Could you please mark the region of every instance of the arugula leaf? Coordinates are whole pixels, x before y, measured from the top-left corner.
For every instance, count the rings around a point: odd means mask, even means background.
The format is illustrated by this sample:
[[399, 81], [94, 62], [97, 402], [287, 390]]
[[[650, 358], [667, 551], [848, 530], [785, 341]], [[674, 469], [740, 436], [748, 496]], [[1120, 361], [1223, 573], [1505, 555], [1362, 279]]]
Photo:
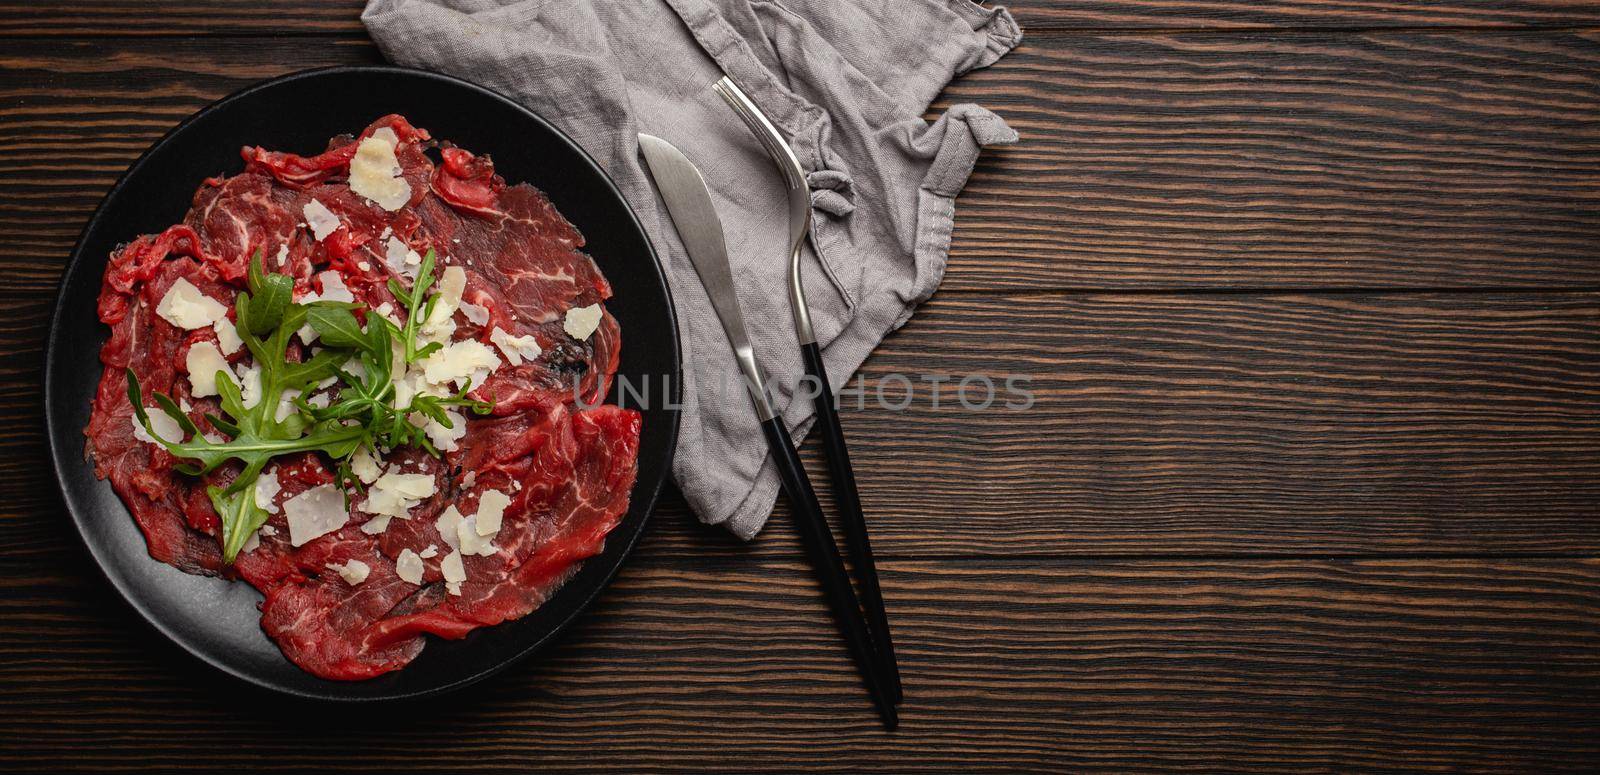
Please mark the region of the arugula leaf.
[[341, 305], [317, 302], [309, 305], [307, 321], [316, 332], [323, 346], [341, 348], [360, 348], [365, 342], [365, 333], [351, 311]]
[[407, 317], [403, 328], [398, 332], [404, 347], [404, 364], [409, 365], [423, 358], [442, 347], [441, 343], [431, 343], [421, 348], [416, 347], [418, 330], [432, 312], [437, 295], [425, 296], [434, 281], [433, 272], [436, 260], [436, 252], [430, 248], [421, 261], [416, 281], [408, 292], [396, 279], [389, 279], [388, 287], [392, 294], [407, 307]]
[[[418, 347], [418, 330], [437, 302], [438, 292], [430, 294], [436, 257], [431, 249], [423, 260], [416, 283], [408, 290], [392, 279], [389, 288], [406, 307], [407, 317], [403, 328], [369, 311], [363, 327], [354, 313], [361, 305], [332, 302], [293, 303], [291, 277], [264, 271], [259, 250], [252, 259], [247, 275], [247, 290], [236, 299], [239, 337], [252, 356], [260, 384], [250, 389], [254, 403], [248, 404], [233, 374], [221, 369], [215, 376], [222, 414], [206, 414], [205, 421], [228, 438], [212, 442], [169, 396], [154, 392], [154, 401], [181, 429], [186, 440], [173, 442], [154, 433], [138, 378], [127, 369], [128, 397], [137, 418], [151, 438], [184, 463], [175, 469], [199, 477], [235, 461], [242, 469], [227, 487], [209, 486], [206, 492], [221, 521], [224, 561], [233, 562], [246, 541], [270, 516], [255, 503], [255, 486], [261, 472], [276, 457], [315, 451], [333, 461], [337, 481], [347, 490], [362, 488], [348, 461], [358, 450], [414, 446], [438, 456], [424, 429], [409, 419], [415, 414], [453, 429], [449, 408], [460, 407], [481, 415], [491, 412], [494, 405], [468, 398], [471, 382], [450, 396], [415, 394], [403, 408], [394, 406], [394, 375], [443, 346], [437, 341]], [[322, 350], [300, 362], [288, 359], [292, 336], [306, 324], [318, 333]], [[337, 385], [338, 400], [323, 408], [308, 402], [316, 390]], [[296, 410], [278, 420], [278, 405], [286, 397]]]
[[259, 248], [251, 260], [247, 274], [248, 296], [241, 294], [238, 318], [249, 332], [257, 336], [266, 336], [279, 326], [292, 303], [293, 281], [287, 274], [266, 274], [263, 269], [261, 252]]

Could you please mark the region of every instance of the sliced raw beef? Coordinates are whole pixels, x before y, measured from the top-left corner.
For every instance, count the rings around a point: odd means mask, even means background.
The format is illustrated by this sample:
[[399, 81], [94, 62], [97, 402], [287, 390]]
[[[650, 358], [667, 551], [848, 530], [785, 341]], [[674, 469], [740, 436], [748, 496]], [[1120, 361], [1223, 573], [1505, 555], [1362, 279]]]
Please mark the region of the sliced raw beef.
[[[308, 157], [253, 147], [243, 149], [244, 172], [203, 182], [184, 221], [159, 234], [137, 238], [111, 255], [99, 301], [99, 316], [112, 330], [101, 356], [105, 368], [86, 435], [100, 476], [109, 479], [145, 534], [152, 557], [192, 573], [240, 578], [263, 591], [262, 626], [296, 664], [320, 677], [356, 681], [401, 668], [423, 650], [425, 633], [458, 639], [474, 628], [521, 617], [538, 608], [603, 542], [625, 512], [635, 476], [640, 417], [632, 411], [601, 404], [619, 362], [620, 328], [603, 306], [612, 288], [582, 248], [585, 240], [541, 192], [527, 185], [507, 185], [488, 158], [438, 143], [400, 116], [386, 116], [356, 135], [333, 138], [324, 152]], [[397, 320], [405, 311], [387, 288], [392, 278], [407, 285], [430, 248], [440, 267], [461, 267], [466, 278], [460, 307], [450, 319], [450, 341], [477, 340], [494, 349], [503, 362], [471, 396], [495, 403], [491, 416], [466, 418], [467, 433], [437, 459], [417, 449], [392, 450], [377, 462], [382, 474], [421, 475], [435, 485], [399, 517], [367, 512], [368, 499], [354, 492], [346, 524], [295, 546], [283, 502], [334, 480], [328, 459], [311, 453], [275, 459], [266, 470], [275, 487], [264, 495], [271, 516], [231, 566], [221, 559], [219, 521], [204, 491], [207, 485], [225, 486], [239, 474], [235, 464], [198, 479], [174, 471], [179, 461], [136, 428], [123, 370], [132, 368], [146, 391], [167, 393], [204, 430], [206, 414], [219, 412], [217, 398], [195, 396], [186, 365], [190, 346], [216, 345], [236, 371], [249, 365], [249, 352], [223, 341], [251, 258], [259, 252], [268, 270], [294, 277], [296, 298], [337, 297], [340, 286], [370, 308]], [[383, 203], [350, 182], [359, 143], [374, 136], [392, 145], [409, 197]], [[222, 323], [185, 329], [158, 314], [158, 306], [180, 279], [230, 309]], [[582, 338], [569, 332], [567, 314], [600, 304], [600, 322]], [[290, 360], [307, 357], [312, 344], [295, 343]]]

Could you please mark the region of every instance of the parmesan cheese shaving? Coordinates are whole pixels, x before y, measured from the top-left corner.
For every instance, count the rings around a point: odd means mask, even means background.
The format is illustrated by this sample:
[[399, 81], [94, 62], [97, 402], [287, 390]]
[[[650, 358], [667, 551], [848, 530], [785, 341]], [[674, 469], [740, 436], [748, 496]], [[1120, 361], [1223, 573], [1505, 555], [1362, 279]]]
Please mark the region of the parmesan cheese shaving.
[[533, 335], [514, 336], [509, 334], [499, 327], [495, 327], [491, 333], [490, 339], [506, 358], [512, 366], [520, 366], [524, 361], [533, 362], [542, 354], [542, 349]]
[[489, 311], [487, 307], [480, 306], [463, 300], [458, 307], [466, 319], [476, 325], [481, 326], [486, 325], [489, 320]]
[[450, 319], [460, 304], [465, 286], [465, 270], [458, 266], [450, 266], [443, 269], [439, 277], [437, 286], [438, 292], [433, 309], [423, 325], [428, 328], [437, 328]]
[[384, 209], [392, 212], [400, 209], [410, 201], [412, 191], [410, 185], [401, 175], [402, 171], [396, 155], [398, 139], [392, 128], [382, 127], [361, 141], [350, 164], [349, 184], [352, 191], [366, 198]]
[[175, 326], [188, 330], [209, 326], [226, 316], [227, 307], [220, 302], [206, 295], [186, 279], [179, 278], [170, 287], [157, 306], [157, 314]]
[[493, 371], [501, 365], [501, 360], [489, 346], [475, 340], [463, 340], [447, 344], [421, 361], [424, 377], [430, 383], [438, 387], [452, 382], [458, 390], [469, 381], [475, 387], [483, 385]]
[[453, 550], [459, 547], [458, 530], [463, 518], [456, 506], [452, 504], [444, 509], [436, 520], [435, 525], [437, 531], [448, 546]]
[[222, 353], [227, 354], [235, 353], [242, 347], [243, 343], [233, 322], [224, 317], [214, 321], [213, 328], [218, 340], [218, 345]]
[[[276, 499], [281, 490], [281, 486], [275, 470], [259, 475], [254, 490], [254, 502], [257, 507], [270, 514], [276, 514], [279, 510]], [[267, 526], [262, 526], [264, 532]]]
[[262, 398], [261, 371], [259, 367], [254, 365], [242, 365], [237, 367], [237, 382], [241, 389], [241, 401], [245, 408], [250, 408], [256, 406]]
[[445, 410], [444, 414], [451, 422], [451, 427], [447, 427], [429, 417], [422, 427], [436, 449], [445, 452], [457, 450], [459, 440], [467, 434], [467, 419], [457, 410]]
[[234, 378], [225, 358], [214, 344], [203, 341], [193, 344], [188, 350], [185, 361], [193, 397], [218, 396], [217, 376], [220, 371], [230, 379]]
[[490, 538], [480, 534], [477, 528], [476, 516], [459, 519], [456, 523], [456, 541], [454, 545], [461, 554], [469, 555], [490, 556], [496, 551], [496, 547], [492, 544]]
[[420, 268], [421, 256], [403, 241], [396, 237], [391, 236], [387, 238], [385, 245], [385, 262], [394, 274], [415, 277]]
[[377, 459], [371, 449], [367, 447], [362, 447], [350, 458], [351, 471], [360, 479], [363, 484], [373, 484], [381, 475], [381, 470]]
[[598, 327], [603, 315], [603, 310], [599, 304], [593, 304], [585, 307], [568, 309], [565, 315], [563, 326], [564, 330], [573, 338], [581, 341], [587, 339]]
[[402, 550], [396, 558], [396, 573], [403, 580], [414, 585], [421, 585], [424, 569], [423, 561], [417, 553], [408, 548]]
[[342, 564], [327, 563], [325, 567], [336, 572], [343, 578], [345, 582], [353, 586], [361, 584], [368, 578], [371, 568], [367, 563], [356, 559], [351, 559]]
[[282, 506], [290, 529], [290, 541], [292, 546], [299, 547], [318, 537], [336, 531], [348, 521], [349, 515], [345, 508], [343, 493], [336, 485], [330, 483], [311, 488], [283, 502]]
[[446, 583], [447, 590], [450, 594], [459, 596], [461, 592], [460, 584], [466, 580], [466, 576], [462, 556], [459, 552], [451, 552], [444, 557], [440, 564], [440, 569]]
[[341, 226], [341, 222], [337, 215], [317, 199], [313, 198], [303, 206], [302, 211], [307, 225], [312, 231], [314, 238], [318, 241], [323, 241]]
[[505, 493], [497, 490], [487, 490], [480, 495], [477, 513], [475, 515], [477, 532], [482, 536], [493, 536], [500, 530], [505, 509], [511, 502], [511, 497]]
[[[149, 418], [151, 428], [159, 439], [172, 443], [182, 442], [184, 438], [181, 426], [161, 409], [155, 408], [147, 408], [146, 412]], [[156, 439], [150, 435], [139, 421], [137, 415], [130, 415], [134, 430], [134, 435], [138, 440], [150, 443], [156, 443]]]
[[409, 517], [409, 510], [417, 505], [423, 499], [431, 496], [437, 491], [434, 476], [422, 474], [385, 473], [376, 479], [369, 489], [367, 498], [360, 508], [364, 511], [374, 514], [405, 518]]

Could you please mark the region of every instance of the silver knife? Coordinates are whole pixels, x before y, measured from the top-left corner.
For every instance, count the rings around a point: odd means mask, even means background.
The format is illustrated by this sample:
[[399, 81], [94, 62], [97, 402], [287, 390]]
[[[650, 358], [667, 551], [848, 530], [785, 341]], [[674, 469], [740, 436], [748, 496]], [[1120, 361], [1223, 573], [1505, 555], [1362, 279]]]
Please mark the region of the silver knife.
[[720, 219], [714, 208], [707, 185], [697, 167], [677, 148], [663, 139], [641, 133], [638, 137], [641, 150], [692, 262], [733, 349], [739, 366], [745, 377], [760, 420], [765, 421], [777, 415], [765, 387], [763, 374], [749, 340], [733, 280]]
[[717, 314], [748, 384], [760, 424], [804, 543], [834, 615], [859, 670], [886, 726], [893, 730], [898, 722], [889, 687], [876, 668], [872, 636], [822, 509], [782, 419], [774, 409], [764, 386], [763, 374], [748, 337], [727, 254], [723, 231], [706, 183], [696, 166], [675, 146], [655, 136], [639, 134], [639, 145], [680, 238]]

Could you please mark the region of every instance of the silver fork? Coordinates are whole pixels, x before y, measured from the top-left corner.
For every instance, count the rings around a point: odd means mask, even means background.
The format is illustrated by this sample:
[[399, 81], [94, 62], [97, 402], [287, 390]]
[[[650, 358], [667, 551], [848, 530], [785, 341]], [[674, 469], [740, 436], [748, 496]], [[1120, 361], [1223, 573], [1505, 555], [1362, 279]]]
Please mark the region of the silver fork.
[[849, 553], [873, 642], [878, 674], [896, 704], [902, 700], [902, 688], [882, 595], [854, 476], [832, 392], [812, 324], [801, 275], [801, 253], [811, 227], [811, 195], [803, 167], [781, 133], [731, 79], [724, 77], [712, 86], [755, 135], [781, 172], [788, 195], [789, 227], [789, 266], [788, 289], [796, 336], [800, 344], [808, 376], [817, 381], [819, 394], [815, 404], [836, 503], [840, 512]]

